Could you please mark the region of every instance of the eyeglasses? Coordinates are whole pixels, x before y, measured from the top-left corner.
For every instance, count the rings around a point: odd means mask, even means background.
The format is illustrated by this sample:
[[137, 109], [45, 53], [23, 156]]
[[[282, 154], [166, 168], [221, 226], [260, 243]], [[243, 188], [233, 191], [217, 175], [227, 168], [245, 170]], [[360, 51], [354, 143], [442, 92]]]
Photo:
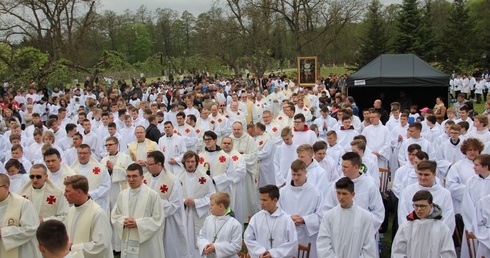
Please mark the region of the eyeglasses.
[[40, 179], [44, 176], [42, 175], [29, 175], [29, 177], [31, 180], [35, 178], [38, 179]]
[[428, 207], [430, 206], [426, 204], [412, 204], [412, 207], [415, 209], [419, 209], [424, 210]]
[[115, 143], [109, 143], [104, 145], [106, 146], [104, 147], [107, 147], [115, 145]]

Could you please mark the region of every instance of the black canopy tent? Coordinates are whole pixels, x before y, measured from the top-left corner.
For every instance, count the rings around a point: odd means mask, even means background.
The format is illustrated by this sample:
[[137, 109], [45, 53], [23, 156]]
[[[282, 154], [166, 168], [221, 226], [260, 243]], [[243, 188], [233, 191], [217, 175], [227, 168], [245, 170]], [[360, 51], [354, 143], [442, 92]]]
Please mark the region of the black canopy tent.
[[[375, 99], [381, 99], [385, 108], [389, 111], [389, 105], [391, 102], [398, 101], [404, 106], [412, 104], [418, 105], [419, 109], [426, 107], [433, 108], [436, 97], [441, 96], [445, 99], [446, 107], [448, 107], [448, 97], [449, 75], [441, 72], [425, 62], [414, 54], [383, 54], [375, 59], [355, 73], [347, 77], [347, 88], [349, 96], [353, 96], [360, 111], [365, 108], [372, 107]], [[401, 97], [404, 92], [406, 97]]]

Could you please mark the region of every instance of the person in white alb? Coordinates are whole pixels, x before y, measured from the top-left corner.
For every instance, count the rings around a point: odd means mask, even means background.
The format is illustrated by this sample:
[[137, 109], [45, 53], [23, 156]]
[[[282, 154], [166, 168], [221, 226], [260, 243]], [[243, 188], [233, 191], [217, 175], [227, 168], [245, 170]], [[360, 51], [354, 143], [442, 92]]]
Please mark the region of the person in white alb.
[[176, 133], [174, 133], [174, 127], [171, 121], [165, 121], [164, 124], [164, 129], [165, 135], [160, 138], [158, 142], [159, 148], [163, 153], [166, 161], [165, 166], [167, 170], [171, 172], [175, 175], [182, 170], [182, 164], [181, 160], [183, 155], [187, 150], [184, 137], [182, 137]]
[[37, 227], [39, 226], [39, 220], [37, 212], [33, 204], [29, 201], [21, 196], [9, 191], [10, 183], [8, 176], [4, 174], [0, 174], [0, 220], [2, 223], [0, 230], [0, 242], [1, 248], [0, 253], [0, 257], [7, 258], [15, 258], [28, 257], [37, 258], [41, 257], [40, 253], [36, 246], [37, 245], [35, 237]]
[[163, 232], [165, 217], [162, 203], [158, 193], [150, 189], [147, 185], [143, 184], [143, 170], [141, 166], [135, 163], [131, 163], [127, 168], [126, 176], [129, 188], [121, 191], [117, 198], [117, 201], [111, 213], [111, 221], [115, 229], [117, 235], [121, 241], [121, 258], [138, 257], [142, 258], [153, 257], [164, 257]]
[[76, 174], [70, 167], [63, 162], [60, 154], [58, 150], [51, 148], [44, 152], [43, 157], [44, 155], [44, 162], [48, 170], [49, 180], [53, 183], [60, 188], [64, 190], [65, 186], [63, 182], [66, 177], [71, 176]]
[[110, 176], [106, 168], [101, 164], [91, 157], [91, 150], [89, 146], [85, 144], [81, 144], [77, 149], [78, 160], [70, 167], [76, 174], [82, 175], [86, 177], [89, 183], [89, 194], [91, 198], [95, 202], [101, 206], [105, 211], [109, 212], [109, 196], [110, 192], [111, 180]]
[[70, 251], [82, 251], [85, 258], [113, 258], [113, 252], [111, 242], [112, 232], [109, 219], [106, 211], [97, 204], [89, 195], [89, 181], [84, 175], [76, 175], [66, 178], [64, 182], [65, 186], [65, 197], [70, 204], [74, 204], [70, 208], [65, 223], [71, 244]]
[[48, 179], [48, 175], [47, 168], [42, 164], [34, 164], [30, 171], [29, 177], [32, 180], [26, 184], [19, 192], [20, 195], [32, 202], [38, 213], [40, 222], [53, 219], [64, 221], [68, 211], [69, 207], [68, 203], [63, 195], [64, 191]]

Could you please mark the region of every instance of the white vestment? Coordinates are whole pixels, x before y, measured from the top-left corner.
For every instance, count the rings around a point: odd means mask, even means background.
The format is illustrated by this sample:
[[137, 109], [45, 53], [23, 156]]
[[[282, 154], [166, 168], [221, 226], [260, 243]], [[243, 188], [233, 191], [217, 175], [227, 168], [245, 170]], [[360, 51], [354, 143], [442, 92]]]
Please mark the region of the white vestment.
[[48, 170], [49, 180], [51, 180], [55, 185], [64, 190], [65, 189], [64, 180], [68, 177], [76, 174], [66, 163], [62, 162], [60, 165], [60, 170], [56, 171], [49, 171], [49, 168]]
[[436, 183], [431, 187], [424, 187], [417, 183], [415, 183], [406, 187], [402, 192], [399, 199], [398, 210], [398, 222], [400, 226], [407, 220], [406, 217], [413, 209], [412, 205], [413, 203], [412, 199], [416, 192], [420, 190], [426, 190], [432, 193], [433, 198], [433, 202], [441, 207], [442, 211], [442, 220], [447, 226], [452, 233], [455, 227], [455, 215], [451, 195], [448, 190], [442, 187], [440, 183]]
[[90, 197], [106, 211], [108, 212], [110, 211], [109, 202], [109, 198], [111, 183], [111, 178], [106, 168], [101, 164], [92, 158], [91, 158], [88, 163], [82, 164], [77, 160], [71, 167], [75, 173], [85, 176], [88, 180], [89, 184], [89, 193]]
[[202, 228], [197, 239], [197, 243], [200, 255], [203, 255], [204, 248], [207, 244], [214, 243], [215, 251], [213, 254], [204, 255], [206, 258], [238, 258], [237, 253], [241, 251], [242, 247], [242, 224], [232, 217], [228, 216], [218, 216], [210, 215], [205, 220]]
[[[14, 248], [18, 248], [18, 256], [13, 258], [21, 258], [25, 257], [40, 258], [41, 256], [37, 246], [36, 231], [39, 225], [39, 220], [37, 212], [31, 202], [14, 193], [10, 193], [8, 197], [0, 203], [0, 220], [1, 224], [0, 253], [0, 258], [2, 257], [3, 250], [15, 252]], [[13, 207], [17, 207], [17, 214], [11, 210]]]
[[403, 142], [399, 150], [398, 157], [399, 165], [402, 166], [409, 162], [408, 155], [408, 148], [410, 145], [415, 143], [421, 146], [421, 150], [425, 152], [429, 155], [429, 159], [432, 160], [436, 159], [435, 146], [433, 145], [427, 140], [421, 136], [419, 139], [409, 138], [403, 141]]
[[165, 225], [163, 237], [164, 249], [166, 257], [181, 257], [185, 258], [189, 257], [187, 244], [185, 218], [184, 213], [183, 192], [181, 183], [171, 172], [164, 170], [158, 175], [154, 177], [149, 172], [145, 174], [143, 182], [158, 193], [160, 194], [161, 200], [164, 208], [165, 220]]
[[280, 186], [286, 183], [289, 176], [290, 178], [291, 170], [291, 165], [293, 161], [297, 159], [297, 154], [296, 150], [298, 146], [294, 144], [288, 145], [283, 142], [276, 149], [274, 153], [274, 169], [276, 176], [276, 186]]
[[54, 219], [61, 221], [64, 221], [67, 214], [69, 208], [69, 204], [64, 196], [64, 189], [57, 187], [54, 183], [49, 180], [47, 180], [41, 189], [34, 189], [32, 186], [32, 180], [28, 183], [19, 191], [19, 195], [20, 195], [32, 202], [38, 213], [39, 217], [43, 218], [43, 221]]
[[233, 141], [233, 148], [243, 155], [245, 160], [247, 173], [243, 181], [243, 196], [244, 212], [243, 217], [246, 218], [256, 213], [257, 207], [257, 188], [255, 182], [257, 177], [256, 173], [257, 153], [257, 146], [254, 140], [250, 135], [243, 133], [242, 137], [237, 138], [232, 135], [229, 136]]
[[[185, 139], [177, 134], [173, 134], [172, 136], [164, 136], [159, 139], [158, 144], [160, 149], [163, 153], [165, 157], [165, 163], [164, 165], [166, 169], [174, 174], [178, 173], [183, 169], [182, 160], [184, 154], [187, 150], [185, 143]], [[169, 161], [173, 158], [178, 164], [170, 164]]]
[[191, 257], [199, 257], [199, 252], [197, 244], [197, 237], [208, 214], [209, 209], [210, 197], [215, 191], [215, 189], [211, 178], [204, 173], [198, 170], [192, 173], [183, 170], [176, 176], [182, 184], [183, 190], [183, 203], [187, 198], [191, 198], [195, 201], [193, 206], [185, 206], [186, 226], [187, 231], [186, 234], [188, 243], [189, 253]]
[[[127, 189], [122, 191], [117, 198], [117, 202], [112, 211], [111, 216], [111, 221], [120, 239], [122, 240], [121, 253], [121, 258], [133, 258], [160, 257], [164, 258], [163, 235], [163, 231], [165, 219], [163, 208], [159, 195], [143, 183], [141, 186], [135, 189]], [[128, 228], [124, 227], [124, 220], [127, 218], [135, 218], [137, 227], [135, 228]]]
[[318, 257], [325, 258], [360, 258], [358, 257], [373, 258], [378, 257], [376, 244], [375, 234], [372, 217], [369, 212], [353, 203], [350, 208], [345, 209], [338, 205], [326, 212], [323, 216], [318, 235], [317, 243]]
[[11, 175], [7, 174], [8, 178], [9, 176], [10, 182], [9, 191], [13, 193], [18, 193], [26, 183], [30, 182], [29, 174], [23, 174], [17, 173], [19, 174]]
[[[111, 241], [112, 236], [112, 232], [110, 224], [110, 220], [107, 216], [107, 212], [101, 208], [98, 204], [91, 199], [88, 199], [85, 203], [79, 206], [72, 206], [69, 211], [65, 224], [69, 238], [72, 243], [71, 250], [74, 251], [82, 250], [85, 258], [112, 258], [113, 256]], [[86, 232], [86, 239], [75, 237], [83, 234], [79, 232]], [[90, 225], [85, 224], [89, 221]]]
[[316, 242], [321, 220], [323, 215], [322, 206], [323, 195], [316, 187], [309, 179], [304, 185], [296, 187], [292, 185], [292, 182], [287, 184], [280, 189], [280, 198], [278, 204], [279, 207], [290, 217], [294, 215], [298, 215], [302, 217], [305, 223], [295, 227], [298, 235], [298, 243], [306, 246], [311, 242], [311, 249], [310, 258], [316, 258], [317, 256], [315, 250], [317, 249]]
[[460, 214], [461, 205], [463, 198], [466, 186], [466, 181], [471, 177], [475, 175], [473, 167], [473, 162], [466, 157], [461, 160], [455, 163], [449, 170], [447, 175], [446, 184], [446, 188], [451, 192], [452, 200], [453, 198], [454, 210], [455, 214]]
[[490, 257], [490, 196], [487, 195], [479, 200], [476, 204], [476, 217], [473, 223], [473, 227], [476, 231], [474, 233], [479, 242], [476, 257]]
[[258, 147], [258, 153], [257, 157], [259, 174], [258, 172], [258, 186], [260, 187], [271, 184], [275, 184], [276, 176], [274, 172], [274, 141], [268, 133], [261, 134], [256, 137], [255, 141]]
[[316, 133], [308, 129], [308, 128], [305, 124], [305, 129], [302, 131], [295, 131], [297, 130], [293, 129], [293, 144], [298, 145], [306, 144], [313, 145], [317, 140], [317, 138]]
[[232, 181], [231, 188], [231, 192], [230, 199], [231, 197], [230, 207], [235, 213], [235, 219], [242, 224], [244, 223], [243, 212], [244, 206], [242, 201], [243, 187], [243, 181], [245, 177], [246, 173], [246, 165], [245, 160], [241, 154], [237, 150], [232, 149], [228, 154], [231, 158], [233, 165], [233, 170], [228, 173]]
[[278, 207], [276, 211], [272, 214], [265, 210], [261, 210], [252, 217], [244, 234], [244, 238], [248, 251], [252, 258], [257, 258], [266, 251], [269, 251], [271, 257], [291, 258], [297, 255], [298, 242], [296, 229], [294, 223], [288, 215]]
[[[354, 200], [357, 205], [362, 208], [370, 212], [373, 222], [373, 229], [376, 233], [384, 220], [385, 210], [379, 188], [375, 185], [374, 181], [370, 175], [363, 174], [358, 177], [351, 180], [354, 182], [355, 192]], [[329, 210], [333, 208], [338, 205], [338, 201], [335, 187], [330, 187], [330, 192], [325, 196], [324, 205], [325, 210]]]
[[459, 140], [457, 144], [453, 144], [449, 139], [439, 144], [441, 145], [436, 145], [437, 150], [436, 155], [437, 167], [438, 169], [436, 174], [439, 179], [443, 181], [445, 179], [449, 169], [453, 165], [457, 162], [465, 158], [464, 154], [460, 150], [463, 140]]
[[455, 250], [452, 238], [452, 231], [449, 230], [445, 223], [440, 220], [434, 219], [419, 219], [412, 221], [405, 221], [398, 230], [392, 244], [392, 249], [391, 258], [418, 257], [429, 257], [452, 258], [456, 258]]

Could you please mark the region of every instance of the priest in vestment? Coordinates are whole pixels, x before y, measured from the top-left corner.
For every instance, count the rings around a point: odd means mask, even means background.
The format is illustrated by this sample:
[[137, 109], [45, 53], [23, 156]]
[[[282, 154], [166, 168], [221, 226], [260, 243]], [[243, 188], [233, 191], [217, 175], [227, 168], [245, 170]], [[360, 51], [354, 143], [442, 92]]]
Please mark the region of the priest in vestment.
[[258, 187], [271, 184], [275, 184], [276, 176], [274, 172], [274, 141], [269, 133], [264, 130], [266, 130], [265, 125], [261, 123], [257, 123], [255, 126], [255, 132], [256, 134], [255, 141], [258, 148], [257, 160], [258, 160]]
[[197, 238], [205, 220], [208, 214], [210, 197], [215, 191], [215, 188], [211, 179], [203, 170], [197, 169], [199, 157], [194, 151], [189, 151], [184, 154], [182, 161], [185, 169], [178, 174], [177, 177], [182, 184], [183, 190], [186, 220], [187, 222], [187, 238], [190, 257], [198, 257], [200, 256], [197, 244]]
[[47, 168], [42, 164], [34, 164], [31, 168], [29, 177], [32, 179], [19, 191], [19, 194], [32, 202], [38, 213], [40, 221], [44, 221], [52, 219], [64, 221], [68, 211], [69, 207], [68, 203], [63, 195], [64, 193], [63, 189], [58, 187], [48, 179]]
[[174, 132], [174, 127], [171, 121], [165, 121], [164, 124], [164, 129], [165, 135], [160, 138], [158, 142], [159, 148], [163, 153], [165, 157], [165, 166], [167, 170], [171, 172], [175, 175], [179, 173], [182, 169], [182, 162], [181, 162], [183, 154], [187, 151], [184, 138]]
[[111, 242], [112, 232], [109, 219], [106, 211], [99, 206], [89, 195], [89, 181], [84, 175], [75, 175], [65, 179], [65, 196], [68, 202], [73, 205], [69, 210], [65, 223], [70, 241], [72, 244], [70, 249], [73, 251], [82, 251], [85, 258], [113, 258], [113, 251]]
[[7, 175], [3, 174], [0, 174], [0, 220], [2, 223], [0, 230], [0, 257], [9, 258], [20, 258], [27, 257], [40, 258], [41, 255], [37, 247], [37, 242], [35, 238], [36, 230], [39, 225], [39, 220], [37, 212], [33, 204], [21, 196], [13, 193], [9, 192], [10, 181]]
[[133, 163], [127, 167], [127, 179], [130, 189], [126, 189], [122, 191], [117, 198], [117, 202], [114, 207], [111, 213], [111, 221], [115, 229], [116, 233], [121, 240], [121, 258], [130, 258], [164, 257], [163, 233], [165, 218], [162, 202], [158, 193], [150, 189], [147, 185], [143, 184], [143, 170], [140, 165]]
[[85, 144], [81, 144], [77, 149], [78, 160], [71, 166], [72, 170], [77, 174], [82, 175], [86, 177], [89, 183], [89, 194], [92, 200], [101, 206], [105, 211], [109, 212], [109, 196], [110, 192], [111, 180], [110, 176], [106, 168], [91, 156], [92, 155], [90, 147]]
[[134, 132], [137, 140], [133, 142], [128, 145], [127, 153], [135, 163], [137, 163], [143, 167], [145, 172], [147, 172], [146, 161], [147, 154], [151, 152], [159, 149], [159, 145], [155, 142], [145, 138], [146, 132], [144, 126], [136, 126]]
[[204, 132], [203, 137], [206, 146], [199, 156], [199, 169], [206, 172], [212, 179], [217, 191], [224, 191], [230, 194], [233, 200], [233, 195], [231, 195], [231, 185], [233, 182], [232, 174], [233, 170], [233, 164], [230, 156], [217, 145], [217, 141], [218, 137], [216, 133], [210, 130]]
[[256, 213], [257, 209], [257, 193], [256, 180], [258, 175], [256, 175], [257, 151], [257, 146], [253, 138], [249, 134], [244, 133], [243, 126], [240, 122], [235, 122], [232, 127], [233, 131], [232, 135], [229, 136], [233, 141], [233, 147], [241, 154], [242, 154], [245, 160], [247, 173], [244, 179], [243, 184], [243, 195], [244, 213], [243, 217], [246, 218]]
[[371, 258], [378, 257], [372, 216], [368, 211], [360, 207], [354, 202], [355, 190], [355, 184], [349, 177], [344, 177], [335, 182], [335, 187], [337, 195], [338, 205], [327, 211], [323, 216], [317, 239], [317, 247], [318, 257], [327, 258], [338, 258], [336, 257], [348, 258], [369, 257]]
[[[102, 159], [100, 163], [105, 166], [110, 175], [111, 179], [111, 186], [109, 202], [109, 206], [111, 211], [112, 211], [117, 201], [118, 196], [120, 192], [128, 188], [128, 183], [126, 179], [126, 169], [132, 162], [131, 158], [126, 154], [118, 151], [119, 147], [119, 140], [115, 137], [110, 137], [105, 140], [105, 148], [108, 154], [104, 157]], [[113, 226], [113, 235], [112, 244], [115, 251], [121, 251], [120, 239], [115, 231], [114, 232], [115, 228]]]
[[165, 226], [163, 236], [163, 240], [165, 255], [167, 257], [181, 257], [186, 258], [190, 257], [188, 251], [188, 247], [186, 233], [185, 215], [183, 199], [184, 199], [182, 185], [178, 178], [172, 173], [164, 168], [165, 158], [162, 152], [158, 151], [153, 151], [148, 154], [146, 160], [148, 171], [144, 176], [143, 183], [147, 184], [151, 189], [159, 193], [164, 210], [165, 218]]
[[61, 153], [56, 149], [51, 148], [45, 151], [43, 155], [44, 155], [44, 162], [48, 170], [49, 180], [55, 185], [61, 189], [65, 189], [64, 180], [65, 178], [76, 174], [66, 163], [62, 162]]
[[224, 137], [221, 143], [221, 147], [224, 152], [230, 157], [233, 166], [232, 170], [228, 174], [232, 181], [231, 188], [230, 203], [229, 207], [233, 210], [235, 214], [235, 218], [243, 225], [244, 222], [243, 211], [244, 206], [242, 201], [243, 189], [243, 181], [246, 175], [246, 165], [244, 157], [238, 151], [233, 148], [233, 140], [229, 137]]
[[274, 185], [268, 185], [263, 187], [259, 188], [260, 199], [262, 210], [257, 213], [252, 217], [244, 234], [244, 238], [248, 251], [252, 258], [259, 258], [267, 255], [271, 257], [291, 258], [297, 256], [298, 241], [296, 229], [294, 223], [289, 215], [284, 212], [281, 208], [277, 206], [280, 195], [278, 187]]
[[231, 133], [230, 128], [230, 124], [229, 119], [222, 115], [218, 112], [219, 110], [217, 104], [213, 104], [210, 109], [211, 113], [209, 117], [210, 121], [210, 130], [214, 131], [217, 134], [218, 138], [218, 143], [220, 142], [223, 137], [227, 136]]
[[285, 213], [289, 215], [295, 225], [298, 236], [298, 243], [304, 245], [311, 243], [311, 250], [313, 250], [310, 254], [310, 258], [316, 258], [316, 242], [321, 220], [323, 213], [322, 208], [323, 194], [319, 191], [311, 180], [307, 178], [306, 163], [297, 158], [291, 165], [292, 180], [280, 189], [280, 197], [278, 205]]
[[189, 125], [185, 122], [186, 118], [186, 114], [185, 113], [181, 111], [181, 112], [177, 113], [176, 120], [177, 118], [177, 125], [174, 130], [174, 132], [184, 138], [185, 143], [187, 150], [197, 151], [197, 147], [198, 137], [196, 131]]

